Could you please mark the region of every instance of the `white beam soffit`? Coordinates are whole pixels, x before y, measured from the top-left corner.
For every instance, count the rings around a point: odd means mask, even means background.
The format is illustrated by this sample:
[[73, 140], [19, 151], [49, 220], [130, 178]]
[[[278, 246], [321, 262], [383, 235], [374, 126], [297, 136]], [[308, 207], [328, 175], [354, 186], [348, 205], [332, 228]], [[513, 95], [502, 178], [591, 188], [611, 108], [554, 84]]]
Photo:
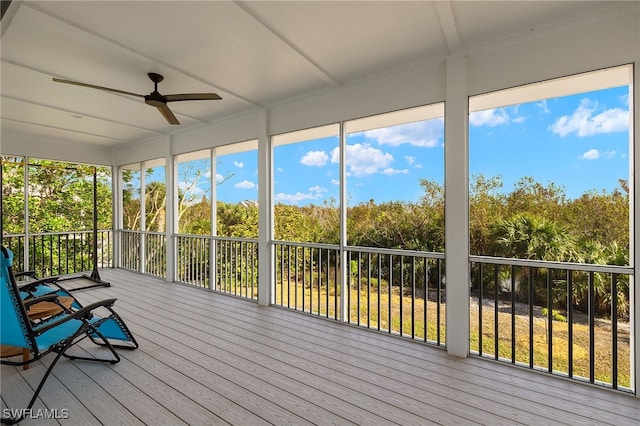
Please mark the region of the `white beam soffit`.
[[437, 103], [428, 105], [400, 110], [353, 120], [345, 122], [345, 133], [353, 133], [382, 128], [398, 125], [440, 118], [444, 118], [444, 103]]
[[272, 142], [273, 146], [285, 145], [286, 144], [302, 142], [330, 137], [335, 137], [339, 136], [339, 124], [337, 123], [306, 129], [280, 134], [272, 136]]
[[[227, 144], [214, 147], [216, 156], [234, 154], [244, 152], [254, 151], [258, 149], [258, 140], [255, 139], [245, 141]], [[211, 148], [179, 154], [175, 156], [177, 162], [182, 163], [197, 160], [209, 159], [211, 154]]]
[[631, 83], [632, 65], [624, 65], [545, 81], [470, 97], [469, 102], [469, 113], [473, 112], [549, 99], [628, 85]]

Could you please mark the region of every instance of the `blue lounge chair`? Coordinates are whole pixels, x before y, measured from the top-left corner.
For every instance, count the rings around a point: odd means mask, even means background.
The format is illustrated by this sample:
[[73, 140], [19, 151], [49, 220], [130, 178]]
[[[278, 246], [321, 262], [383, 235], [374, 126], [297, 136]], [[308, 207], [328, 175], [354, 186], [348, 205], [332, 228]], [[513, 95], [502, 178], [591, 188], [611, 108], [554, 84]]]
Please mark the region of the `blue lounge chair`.
[[[28, 306], [44, 301], [55, 302], [59, 295], [54, 292], [23, 302], [12, 270], [13, 252], [0, 245], [0, 344], [29, 350], [32, 355], [29, 360], [15, 361], [8, 359], [1, 359], [2, 364], [18, 366], [27, 364], [41, 359], [46, 355], [52, 352], [56, 354], [41, 380], [28, 404], [24, 409], [14, 410], [14, 412], [22, 413], [10, 418], [1, 417], [2, 424], [14, 424], [22, 420], [32, 407], [55, 365], [62, 356], [71, 360], [75, 359], [113, 363], [120, 362], [120, 357], [102, 331], [102, 327], [107, 325], [106, 330], [113, 328], [109, 323], [122, 322], [112, 309], [116, 299], [107, 299], [78, 309], [68, 310], [37, 323], [31, 321], [27, 312]], [[73, 346], [88, 337], [98, 340], [109, 350], [109, 358], [86, 357], [76, 356], [66, 352]], [[112, 314], [105, 318], [95, 316], [94, 311], [103, 308]]]
[[[74, 299], [71, 305], [71, 311], [82, 309], [82, 304], [66, 289], [57, 282], [58, 277], [50, 277], [42, 279], [38, 279], [35, 275], [31, 274], [32, 281], [28, 281], [19, 285], [19, 293], [24, 302], [32, 304], [31, 300], [40, 297], [51, 294], [55, 294], [61, 297], [66, 297]], [[108, 318], [103, 319], [94, 314], [92, 322], [96, 323], [99, 321], [98, 329], [102, 335], [108, 339], [113, 347], [121, 349], [134, 349], [138, 348], [138, 344], [126, 325], [116, 313], [111, 310], [111, 314]], [[93, 342], [99, 345], [103, 344], [101, 339], [95, 334], [89, 335]]]

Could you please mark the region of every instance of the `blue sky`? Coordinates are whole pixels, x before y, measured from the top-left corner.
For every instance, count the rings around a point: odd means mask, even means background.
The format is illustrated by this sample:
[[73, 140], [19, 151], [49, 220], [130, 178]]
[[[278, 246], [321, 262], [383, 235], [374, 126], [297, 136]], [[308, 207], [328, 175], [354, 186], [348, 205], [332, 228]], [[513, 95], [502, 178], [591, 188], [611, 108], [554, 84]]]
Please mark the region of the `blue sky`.
[[[570, 198], [578, 197], [587, 190], [611, 191], [619, 187], [618, 179], [629, 179], [629, 106], [628, 87], [623, 87], [471, 113], [469, 129], [470, 158], [469, 175], [502, 176], [503, 192], [509, 192], [521, 177], [530, 176], [545, 185], [551, 182], [563, 187]], [[422, 178], [444, 183], [444, 124], [442, 118], [347, 135], [347, 191], [350, 206], [372, 199], [376, 202], [395, 201], [417, 201], [423, 193], [419, 183]], [[274, 201], [298, 205], [320, 204], [331, 199], [339, 200], [339, 163], [338, 136], [274, 147]], [[226, 203], [257, 199], [257, 151], [220, 156], [217, 165], [218, 198]], [[201, 183], [193, 192], [208, 195], [205, 173]], [[195, 163], [206, 169], [207, 159]]]
[[543, 184], [553, 183], [563, 186], [568, 197], [575, 198], [589, 190], [612, 190], [619, 187], [618, 179], [629, 179], [629, 108], [628, 87], [622, 87], [490, 110], [470, 114], [470, 176], [481, 173], [487, 176], [501, 175], [505, 191], [509, 191], [520, 177], [531, 176]]

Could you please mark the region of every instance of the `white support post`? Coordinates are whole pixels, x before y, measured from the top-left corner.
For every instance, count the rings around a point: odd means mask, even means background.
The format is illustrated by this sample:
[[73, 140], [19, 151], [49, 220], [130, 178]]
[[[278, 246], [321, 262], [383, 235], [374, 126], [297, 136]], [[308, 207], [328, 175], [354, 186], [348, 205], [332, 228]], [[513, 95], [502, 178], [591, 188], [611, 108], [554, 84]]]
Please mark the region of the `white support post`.
[[165, 159], [165, 180], [166, 184], [165, 216], [166, 220], [165, 227], [166, 251], [166, 275], [165, 280], [168, 282], [174, 282], [176, 277], [175, 273], [176, 267], [175, 233], [177, 232], [176, 220], [177, 204], [177, 183], [175, 169], [176, 171], [176, 163], [172, 151], [172, 146], [170, 137], [168, 138]]
[[[210, 197], [211, 211], [210, 213], [211, 227], [210, 231], [212, 236], [217, 236], [217, 155], [216, 148], [212, 148], [210, 151], [210, 186], [211, 190]], [[209, 263], [209, 279], [210, 289], [217, 290], [217, 276], [218, 272], [217, 267], [217, 256], [216, 241], [214, 238], [210, 238]]]
[[258, 189], [259, 207], [258, 269], [258, 301], [260, 306], [268, 306], [274, 303], [275, 299], [273, 268], [274, 258], [272, 250], [273, 230], [272, 190], [273, 174], [272, 165], [273, 151], [269, 134], [269, 113], [265, 108], [260, 116], [258, 146], [258, 172], [260, 185]]
[[146, 166], [146, 162], [140, 162], [140, 227], [139, 264], [139, 272], [146, 273], [146, 224], [146, 178], [145, 174]]
[[468, 221], [469, 217], [468, 202], [468, 106], [466, 56], [456, 56], [447, 59], [445, 119], [445, 264], [446, 286], [446, 342], [447, 352], [452, 356], [467, 357], [469, 353], [469, 240]]
[[123, 220], [122, 213], [122, 188], [121, 169], [113, 163], [112, 168], [112, 229], [112, 244], [113, 268], [120, 268], [122, 264], [121, 257], [121, 232]]
[[24, 270], [27, 271], [31, 269], [31, 265], [29, 263], [30, 258], [29, 254], [30, 248], [29, 235], [30, 237], [29, 214], [29, 161], [29, 157], [25, 155], [24, 159], [23, 176], [24, 188], [23, 195], [24, 207], [23, 211], [24, 215], [23, 219], [24, 221], [24, 241], [23, 248]]
[[340, 321], [344, 323], [348, 322], [349, 318], [349, 307], [347, 303], [349, 291], [350, 291], [348, 254], [345, 248], [348, 244], [347, 233], [347, 206], [346, 171], [346, 142], [345, 125], [343, 121], [340, 124], [340, 144], [339, 148], [340, 156], [340, 201], [339, 205], [340, 211], [340, 263], [341, 281], [340, 304]]

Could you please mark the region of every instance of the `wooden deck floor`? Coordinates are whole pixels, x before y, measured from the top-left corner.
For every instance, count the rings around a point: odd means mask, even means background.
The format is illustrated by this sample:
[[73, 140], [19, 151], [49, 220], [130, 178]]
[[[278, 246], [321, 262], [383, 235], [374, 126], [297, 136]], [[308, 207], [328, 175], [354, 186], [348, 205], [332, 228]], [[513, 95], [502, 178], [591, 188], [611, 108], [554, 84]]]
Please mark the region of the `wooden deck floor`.
[[[116, 365], [60, 360], [34, 408], [68, 410], [68, 420], [27, 420], [21, 424], [107, 425], [120, 424], [172, 425], [347, 424], [376, 425], [478, 424], [497, 425], [528, 424], [593, 424], [638, 425], [640, 417], [640, 399], [623, 394], [477, 358], [459, 359], [448, 356], [442, 349], [274, 307], [260, 307], [250, 302], [111, 268], [100, 272], [103, 279], [112, 283], [111, 287], [75, 292], [80, 301], [88, 302], [110, 297], [118, 298], [116, 308], [139, 340], [139, 350], [121, 351], [122, 361]], [[40, 362], [27, 371], [2, 365], [1, 406], [15, 408], [25, 405], [45, 368]], [[91, 352], [97, 348], [83, 344]]]

